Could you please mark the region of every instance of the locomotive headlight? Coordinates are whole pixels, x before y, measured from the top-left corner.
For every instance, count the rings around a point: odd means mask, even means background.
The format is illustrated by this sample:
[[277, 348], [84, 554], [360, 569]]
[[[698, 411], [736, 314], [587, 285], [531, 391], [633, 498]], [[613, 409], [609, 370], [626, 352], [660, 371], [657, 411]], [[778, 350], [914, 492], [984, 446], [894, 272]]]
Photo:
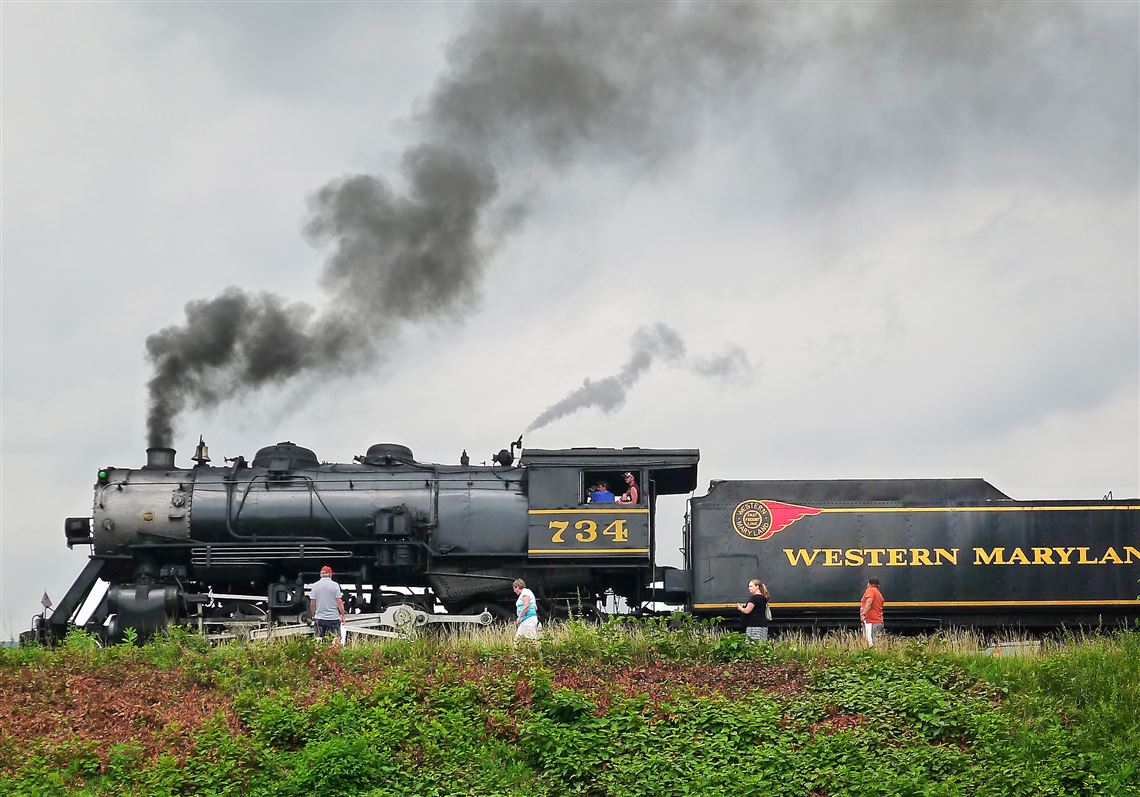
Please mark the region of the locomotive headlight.
[[91, 524], [91, 518], [87, 517], [80, 518], [67, 518], [65, 521], [65, 535], [68, 547], [71, 548], [75, 545], [88, 545], [93, 544], [93, 538]]

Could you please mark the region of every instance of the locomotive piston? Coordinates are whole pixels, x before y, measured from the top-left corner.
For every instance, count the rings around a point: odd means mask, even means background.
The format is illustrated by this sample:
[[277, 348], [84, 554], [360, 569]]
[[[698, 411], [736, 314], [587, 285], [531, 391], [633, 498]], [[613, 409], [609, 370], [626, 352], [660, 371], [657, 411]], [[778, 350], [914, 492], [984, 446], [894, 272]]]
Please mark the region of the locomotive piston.
[[121, 641], [127, 628], [132, 628], [143, 638], [150, 636], [166, 627], [168, 623], [183, 614], [184, 604], [181, 591], [176, 585], [154, 586], [146, 582], [132, 584], [114, 585], [109, 588], [105, 597], [109, 623], [106, 633], [110, 641]]

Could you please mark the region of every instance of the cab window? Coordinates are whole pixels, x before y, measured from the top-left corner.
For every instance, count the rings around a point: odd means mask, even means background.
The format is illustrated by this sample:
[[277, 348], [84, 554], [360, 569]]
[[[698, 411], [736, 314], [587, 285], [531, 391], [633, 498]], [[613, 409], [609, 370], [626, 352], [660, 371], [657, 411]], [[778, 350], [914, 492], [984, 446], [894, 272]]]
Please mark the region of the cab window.
[[621, 470], [589, 470], [582, 473], [581, 497], [581, 503], [613, 503], [625, 490], [625, 485]]

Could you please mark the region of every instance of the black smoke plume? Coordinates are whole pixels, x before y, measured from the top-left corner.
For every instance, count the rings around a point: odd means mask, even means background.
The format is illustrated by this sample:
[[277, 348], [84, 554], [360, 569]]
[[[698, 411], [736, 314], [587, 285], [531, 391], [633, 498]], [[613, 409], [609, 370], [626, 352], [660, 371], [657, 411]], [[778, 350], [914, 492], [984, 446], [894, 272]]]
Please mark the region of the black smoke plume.
[[361, 175], [336, 181], [317, 192], [312, 199], [313, 213], [306, 230], [314, 241], [335, 240], [336, 247], [321, 273], [321, 284], [331, 301], [324, 314], [304, 303], [289, 304], [270, 293], [251, 296], [233, 287], [214, 299], [189, 302], [185, 308], [186, 322], [151, 335], [145, 344], [155, 372], [149, 384], [148, 445], [170, 446], [176, 417], [187, 405], [205, 409], [239, 393], [308, 373], [330, 373], [376, 361], [380, 344], [404, 322], [450, 314], [475, 300], [484, 257], [476, 241], [480, 206], [496, 192], [493, 173], [467, 162], [455, 151], [424, 146], [409, 152], [403, 161], [410, 195], [399, 196], [379, 178]]
[[[1107, 165], [1136, 162], [1133, 104], [1104, 101], [1118, 87], [1088, 85], [1072, 66], [1087, 59], [1088, 6], [1053, 3], [616, 3], [474, 4], [468, 28], [449, 45], [446, 70], [414, 119], [415, 140], [403, 158], [399, 185], [373, 175], [345, 175], [314, 192], [306, 234], [330, 253], [319, 280], [326, 297], [321, 309], [233, 289], [212, 300], [191, 302], [183, 325], [156, 332], [146, 344], [155, 372], [150, 384], [149, 441], [169, 446], [178, 413], [187, 406], [204, 407], [265, 384], [376, 361], [405, 323], [462, 317], [476, 307], [486, 259], [560, 173], [584, 164], [637, 178], [661, 172], [701, 138], [755, 140], [756, 150], [793, 165], [766, 182], [780, 183], [781, 196], [810, 204], [834, 202], [858, 182], [901, 176], [936, 183], [959, 168], [994, 176], [1018, 169], [1073, 173], [1126, 183], [1136, 172]], [[1134, 6], [1099, 9], [1095, 25], [1116, 25], [1119, 74], [1134, 76]], [[715, 373], [740, 359], [731, 353], [694, 367]]]
[[[267, 296], [251, 297], [233, 288], [217, 299], [189, 303], [185, 325], [165, 329], [148, 339], [147, 350], [155, 369], [150, 385], [149, 442], [153, 446], [170, 444], [177, 415], [185, 406], [210, 407], [227, 396], [306, 373], [342, 369], [345, 359], [373, 361], [401, 323], [463, 314], [476, 304], [486, 255], [523, 214], [538, 190], [525, 181], [536, 169], [563, 170], [586, 158], [627, 164], [638, 172], [650, 171], [673, 157], [693, 139], [699, 110], [733, 87], [744, 85], [767, 56], [765, 6], [748, 3], [703, 7], [687, 5], [502, 5], [478, 6], [467, 31], [450, 44], [449, 67], [416, 120], [421, 139], [404, 155], [402, 192], [375, 175], [351, 175], [333, 181], [313, 194], [306, 232], [313, 242], [333, 249], [319, 279], [330, 306], [323, 314], [307, 307]], [[499, 210], [495, 226], [487, 223], [505, 172], [517, 194]], [[276, 353], [264, 341], [268, 325], [281, 332], [286, 352]]]
[[630, 355], [617, 374], [597, 380], [586, 379], [581, 386], [539, 414], [525, 430], [531, 432], [561, 418], [587, 408], [596, 408], [606, 414], [612, 413], [624, 405], [628, 392], [657, 361], [673, 366], [680, 365], [701, 376], [736, 382], [747, 381], [751, 375], [751, 367], [744, 350], [732, 345], [724, 354], [708, 358], [699, 357], [685, 359], [686, 347], [678, 332], [662, 322], [651, 326], [639, 328], [630, 339]]
[[182, 326], [168, 327], [148, 337], [145, 345], [156, 370], [148, 386], [151, 401], [148, 417], [148, 441], [150, 446], [168, 446], [174, 435], [173, 421], [188, 403], [200, 408], [212, 406], [239, 391], [285, 380], [302, 371], [337, 367], [351, 353], [358, 353], [366, 348], [367, 340], [362, 340], [358, 329], [328, 317], [315, 318], [312, 307], [301, 303], [287, 305], [278, 297], [268, 294], [252, 296], [232, 287], [214, 299], [193, 301], [185, 306], [186, 322]]

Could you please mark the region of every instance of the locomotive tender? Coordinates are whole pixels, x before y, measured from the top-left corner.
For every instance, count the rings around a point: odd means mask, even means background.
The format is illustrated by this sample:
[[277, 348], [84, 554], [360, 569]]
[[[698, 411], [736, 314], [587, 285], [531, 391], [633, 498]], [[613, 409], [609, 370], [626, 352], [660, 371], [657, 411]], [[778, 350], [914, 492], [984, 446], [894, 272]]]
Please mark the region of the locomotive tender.
[[760, 576], [770, 588], [773, 610], [793, 623], [826, 626], [854, 624], [858, 597], [870, 576], [879, 577], [887, 603], [885, 619], [892, 627], [993, 626], [1047, 627], [1116, 625], [1140, 619], [1140, 500], [1063, 501], [1014, 501], [982, 479], [894, 480], [713, 481], [707, 495], [692, 499], [685, 544], [692, 572], [679, 580], [689, 588], [687, 605], [696, 613], [719, 613], [733, 608], [747, 579]]
[[[375, 444], [351, 464], [321, 463], [312, 450], [287, 442], [260, 449], [250, 463], [240, 457], [214, 468], [201, 441], [189, 469], [176, 466], [174, 449], [150, 449], [144, 468], [99, 470], [91, 517], [66, 519], [67, 545], [91, 545], [89, 562], [57, 608], [29, 634], [43, 642], [61, 638], [99, 578], [110, 585], [86, 626], [113, 640], [130, 627], [147, 636], [171, 622], [250, 618], [295, 622], [305, 616], [305, 585], [328, 563], [351, 589], [349, 605], [372, 612], [407, 601], [430, 613], [438, 602], [450, 613], [488, 610], [509, 618], [509, 582], [524, 576], [547, 612], [594, 611], [607, 594], [619, 595], [634, 612], [666, 601], [700, 616], [734, 616], [748, 579], [759, 576], [771, 588], [775, 625], [854, 626], [858, 596], [868, 576], [881, 578], [890, 625], [1051, 626], [1129, 622], [1140, 617], [1140, 500], [1015, 502], [982, 480], [714, 481], [706, 495], [689, 499], [681, 569], [656, 566], [657, 496], [690, 494], [696, 489], [699, 452], [694, 449], [526, 449], [516, 466], [513, 454], [521, 439], [484, 466], [419, 463], [404, 445]], [[619, 485], [625, 472], [633, 472], [642, 491], [639, 503], [589, 503], [589, 488], [600, 480]]]

